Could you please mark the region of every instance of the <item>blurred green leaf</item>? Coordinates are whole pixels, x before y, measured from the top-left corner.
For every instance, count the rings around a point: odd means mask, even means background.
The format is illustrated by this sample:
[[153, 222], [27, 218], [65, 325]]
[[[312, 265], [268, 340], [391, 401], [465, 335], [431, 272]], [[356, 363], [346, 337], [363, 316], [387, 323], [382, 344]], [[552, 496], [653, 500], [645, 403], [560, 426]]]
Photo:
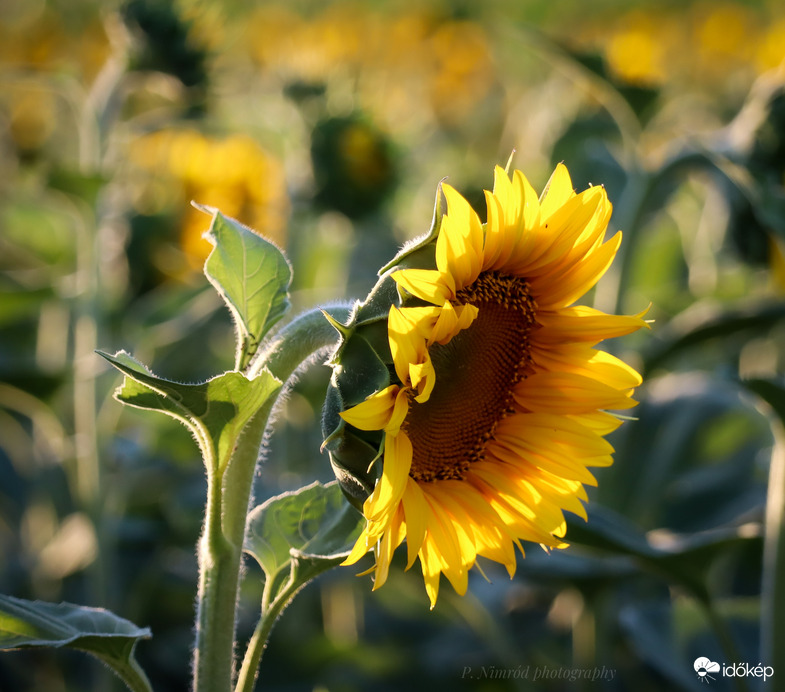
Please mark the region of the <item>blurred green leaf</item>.
[[0, 208], [0, 226], [3, 230], [0, 239], [0, 247], [2, 251], [0, 262], [10, 268], [35, 267], [45, 264], [57, 275], [68, 271], [74, 258], [76, 245], [74, 241], [73, 219], [54, 205], [43, 203], [38, 199], [29, 199], [20, 194], [19, 198], [3, 204]]
[[644, 354], [643, 375], [663, 366], [670, 360], [685, 351], [703, 345], [712, 340], [738, 334], [748, 335], [763, 332], [785, 319], [785, 305], [781, 302], [772, 303], [768, 302], [734, 310], [714, 311], [698, 316], [694, 315], [688, 320], [680, 320], [659, 331], [652, 345]]
[[[714, 559], [734, 546], [753, 540], [761, 541], [761, 531], [757, 525], [747, 525], [683, 535], [661, 532], [647, 535], [632, 525], [621, 515], [596, 505], [588, 507], [588, 522], [576, 521], [569, 524], [567, 539], [569, 543], [598, 549], [608, 553], [633, 557], [643, 569], [666, 578], [670, 582], [687, 588], [693, 596], [704, 602], [708, 601], [706, 577]], [[656, 538], [656, 544], [651, 541]]]
[[0, 279], [0, 326], [4, 327], [24, 318], [37, 317], [43, 303], [48, 299], [52, 299], [53, 293], [52, 288], [42, 288], [34, 290], [27, 290], [23, 288], [10, 285], [10, 282]]
[[109, 181], [106, 176], [99, 174], [87, 174], [76, 170], [59, 167], [51, 171], [49, 175], [48, 184], [51, 189], [61, 191], [80, 198], [89, 203], [91, 207], [96, 203], [99, 194]]
[[134, 691], [151, 690], [148, 680], [133, 656], [138, 640], [151, 638], [151, 631], [147, 628], [141, 628], [109, 611], [66, 603], [54, 604], [37, 601], [29, 601], [0, 594], [0, 649], [14, 649], [32, 647], [67, 647], [87, 652], [97, 657], [107, 665]]
[[776, 380], [772, 379], [750, 378], [741, 382], [744, 386], [756, 394], [769, 404], [785, 427], [785, 384], [782, 379]]
[[235, 220], [225, 216], [215, 208], [197, 206], [214, 217], [206, 237], [214, 246], [205, 264], [204, 270], [207, 277], [225, 301], [235, 320], [238, 346], [237, 359], [237, 370], [244, 370], [256, 352], [263, 338], [273, 325], [281, 319], [290, 306], [288, 290], [291, 280], [291, 269], [285, 255], [273, 244]]
[[154, 375], [144, 366], [123, 350], [113, 356], [99, 352], [108, 361], [127, 376], [114, 396], [121, 402], [137, 408], [160, 411], [178, 419], [191, 429], [200, 445], [206, 461], [211, 460], [217, 470], [224, 469], [247, 423], [280, 389], [281, 383], [265, 369], [251, 381], [240, 372], [230, 371], [201, 384], [183, 384], [160, 378]]
[[[249, 514], [247, 535], [244, 550], [255, 558], [265, 572], [267, 579], [279, 587], [277, 594], [298, 585], [303, 585], [323, 572], [339, 564], [348, 555], [364, 524], [363, 516], [347, 503], [336, 481], [325, 485], [316, 482], [299, 490], [274, 497], [257, 507]], [[280, 583], [288, 567], [290, 571], [290, 578], [287, 584]]]
[[668, 689], [689, 690], [695, 689], [695, 676], [692, 667], [692, 662], [686, 654], [676, 649], [674, 642], [674, 627], [670, 605], [661, 602], [637, 606], [628, 606], [620, 613], [619, 622], [634, 650], [641, 659], [660, 673], [668, 682]]

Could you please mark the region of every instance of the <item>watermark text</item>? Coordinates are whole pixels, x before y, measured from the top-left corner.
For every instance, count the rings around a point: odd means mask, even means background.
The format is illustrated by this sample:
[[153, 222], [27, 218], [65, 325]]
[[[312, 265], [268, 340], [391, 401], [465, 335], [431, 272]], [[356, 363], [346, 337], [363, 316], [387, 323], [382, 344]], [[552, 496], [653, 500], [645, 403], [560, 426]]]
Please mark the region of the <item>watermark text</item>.
[[598, 681], [603, 680], [613, 680], [616, 674], [616, 670], [605, 666], [585, 668], [573, 667], [552, 667], [542, 666], [520, 665], [516, 667], [506, 668], [491, 666], [484, 666], [478, 667], [464, 666], [461, 675], [461, 679], [522, 679], [534, 681], [559, 679], [574, 682], [578, 680]]

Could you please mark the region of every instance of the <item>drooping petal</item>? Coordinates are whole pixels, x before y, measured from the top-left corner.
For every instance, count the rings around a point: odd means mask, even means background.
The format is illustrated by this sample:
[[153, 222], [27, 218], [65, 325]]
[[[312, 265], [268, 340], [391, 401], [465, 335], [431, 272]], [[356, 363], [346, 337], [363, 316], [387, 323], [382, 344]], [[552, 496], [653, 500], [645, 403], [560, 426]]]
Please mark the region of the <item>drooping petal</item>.
[[425, 341], [417, 331], [417, 316], [410, 310], [404, 311], [392, 305], [389, 313], [388, 324], [388, 337], [393, 360], [398, 377], [405, 385], [409, 385], [409, 370], [410, 364], [415, 364], [430, 360], [426, 347]]
[[414, 390], [418, 392], [414, 398], [418, 403], [422, 403], [428, 400], [435, 385], [435, 371], [431, 361], [428, 359], [422, 363], [409, 363], [409, 377], [410, 385]]
[[436, 305], [441, 305], [446, 301], [454, 298], [456, 293], [455, 282], [452, 276], [435, 270], [421, 269], [406, 269], [392, 273], [392, 277], [400, 287], [416, 297]]
[[378, 547], [376, 558], [375, 578], [374, 582], [373, 591], [383, 586], [387, 579], [390, 565], [394, 551], [401, 543], [405, 536], [403, 521], [403, 512], [399, 505], [392, 517], [390, 523], [383, 535]]
[[428, 510], [423, 491], [414, 479], [410, 477], [402, 499], [402, 503], [407, 529], [407, 551], [408, 557], [407, 570], [413, 565], [419, 553], [426, 534], [428, 522]]
[[366, 400], [355, 406], [339, 414], [349, 424], [361, 430], [382, 430], [388, 424], [392, 416], [397, 396], [400, 390], [399, 385], [392, 385], [369, 396]]
[[461, 331], [468, 328], [476, 318], [479, 311], [477, 307], [473, 305], [464, 305], [454, 306], [449, 302], [445, 302], [443, 305], [438, 317], [428, 338], [428, 345], [435, 343], [444, 344], [448, 343], [453, 337]]
[[363, 511], [369, 522], [378, 522], [389, 518], [390, 513], [394, 511], [401, 498], [406, 485], [412, 458], [412, 446], [407, 436], [403, 432], [396, 435], [386, 434], [383, 469], [382, 474], [372, 494], [364, 503]]

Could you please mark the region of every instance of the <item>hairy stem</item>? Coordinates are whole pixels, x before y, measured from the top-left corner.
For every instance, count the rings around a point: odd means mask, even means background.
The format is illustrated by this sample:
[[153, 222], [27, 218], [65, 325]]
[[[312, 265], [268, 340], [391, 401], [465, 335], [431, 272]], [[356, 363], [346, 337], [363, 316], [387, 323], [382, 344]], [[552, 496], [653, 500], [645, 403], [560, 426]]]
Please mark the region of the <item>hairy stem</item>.
[[[209, 439], [199, 440], [208, 475], [208, 486], [203, 535], [198, 545], [199, 568], [199, 588], [197, 601], [196, 640], [193, 671], [195, 692], [230, 692], [234, 675], [234, 658], [237, 603], [241, 581], [241, 564], [243, 543], [254, 472], [260, 449], [277, 396], [273, 395], [247, 424], [225, 468], [221, 470], [212, 455]], [[248, 368], [247, 376], [252, 379], [267, 369], [282, 383], [287, 381], [313, 354], [334, 343], [338, 335], [319, 310], [312, 310], [298, 317], [280, 331]], [[242, 680], [253, 679], [269, 631], [278, 615], [293, 594], [282, 603], [277, 598], [262, 618], [266, 623], [259, 636], [263, 638], [258, 656], [252, 652], [248, 667], [256, 660], [252, 671], [243, 665]], [[349, 309], [342, 307], [329, 310], [339, 320], [348, 317]]]
[[284, 382], [304, 363], [315, 353], [336, 342], [338, 334], [333, 326], [325, 319], [323, 311], [329, 313], [335, 320], [342, 321], [348, 319], [351, 309], [344, 304], [327, 305], [321, 309], [314, 309], [300, 315], [285, 326], [267, 343], [263, 347], [248, 369], [248, 378], [253, 378], [265, 367], [280, 380]]
[[248, 645], [238, 678], [235, 692], [253, 692], [254, 685], [262, 656], [267, 645], [270, 633], [275, 622], [285, 607], [293, 597], [294, 593], [289, 594], [288, 590], [284, 592], [271, 605], [270, 601], [272, 590], [273, 580], [268, 578], [265, 583], [260, 618]]
[[[764, 665], [773, 663], [785, 646], [785, 429], [780, 421], [773, 421], [774, 436], [775, 440], [769, 475], [769, 483], [766, 509], [762, 596], [763, 609], [761, 615], [761, 657]], [[785, 677], [781, 676], [769, 682], [775, 692], [782, 692], [785, 688]]]

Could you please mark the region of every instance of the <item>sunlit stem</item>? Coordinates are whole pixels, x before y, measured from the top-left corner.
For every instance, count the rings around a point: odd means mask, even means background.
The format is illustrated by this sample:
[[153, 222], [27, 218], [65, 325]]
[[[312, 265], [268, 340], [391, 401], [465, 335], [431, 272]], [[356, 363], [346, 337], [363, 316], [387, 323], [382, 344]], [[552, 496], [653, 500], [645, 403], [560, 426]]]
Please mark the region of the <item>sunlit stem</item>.
[[[764, 665], [771, 665], [785, 650], [785, 430], [780, 422], [775, 420], [773, 426], [775, 441], [770, 467], [765, 522], [765, 534], [763, 568], [761, 627], [761, 659]], [[766, 684], [767, 691], [778, 692], [785, 690], [785, 676], [773, 676]]]
[[[243, 507], [247, 508], [253, 471], [272, 404], [265, 406], [249, 423], [226, 469], [222, 473], [215, 462], [205, 452], [205, 460], [208, 471], [208, 486], [204, 530], [198, 548], [199, 570], [199, 588], [197, 600], [196, 644], [194, 658], [194, 692], [226, 692], [230, 691], [234, 670], [234, 639], [244, 524], [229, 520], [227, 509], [232, 502], [243, 502]], [[223, 481], [230, 466], [250, 469], [248, 482], [227, 487]]]
[[[75, 494], [82, 509], [87, 513], [96, 529], [97, 557], [89, 567], [89, 593], [96, 604], [111, 605], [113, 599], [110, 593], [112, 583], [108, 578], [111, 534], [105, 530], [106, 487], [102, 477], [101, 450], [105, 446], [98, 423], [98, 394], [96, 378], [95, 355], [104, 321], [102, 298], [105, 288], [102, 284], [100, 253], [107, 235], [106, 219], [114, 212], [105, 189], [97, 198], [90, 214], [77, 224], [75, 287], [76, 298], [73, 305], [73, 410], [75, 471], [74, 476]], [[96, 176], [104, 171], [112, 133], [123, 97], [122, 84], [127, 67], [124, 54], [113, 54], [101, 70], [85, 100], [78, 123], [79, 133], [78, 139], [80, 172], [86, 176]], [[135, 690], [150, 690], [149, 684], [139, 666], [131, 666], [126, 672], [128, 686]], [[107, 671], [100, 669], [94, 689], [109, 690], [112, 683]], [[109, 107], [108, 94], [112, 94], [113, 107]]]
[[329, 313], [336, 321], [345, 323], [352, 309], [344, 304], [334, 304], [311, 310], [300, 315], [285, 326], [271, 339], [262, 346], [258, 354], [249, 366], [247, 373], [249, 378], [253, 378], [265, 367], [280, 380], [285, 382], [299, 367], [308, 362], [313, 355], [337, 341], [338, 333], [325, 317], [323, 311]]
[[253, 692], [260, 663], [273, 627], [279, 616], [294, 597], [296, 593], [303, 585], [291, 580], [287, 587], [270, 603], [270, 598], [273, 591], [273, 580], [267, 579], [265, 585], [260, 618], [248, 645], [238, 678], [235, 692]]
[[[241, 578], [242, 550], [254, 472], [276, 397], [272, 397], [246, 426], [225, 468], [220, 468], [212, 455], [206, 432], [199, 441], [208, 475], [208, 487], [204, 529], [198, 548], [199, 568], [199, 589], [197, 601], [196, 642], [194, 656], [194, 692], [230, 692], [234, 673], [236, 614]], [[318, 309], [303, 314], [284, 327], [263, 349], [248, 369], [247, 376], [254, 379], [266, 368], [283, 383], [315, 355], [337, 341], [338, 333]], [[243, 664], [242, 680], [253, 679], [269, 632], [277, 616], [294, 594], [294, 588], [284, 600], [282, 594], [267, 608], [260, 624], [260, 643], [253, 646], [248, 665]], [[326, 310], [337, 319], [345, 320], [349, 313], [349, 308], [331, 306]], [[255, 668], [250, 668], [255, 658]]]

